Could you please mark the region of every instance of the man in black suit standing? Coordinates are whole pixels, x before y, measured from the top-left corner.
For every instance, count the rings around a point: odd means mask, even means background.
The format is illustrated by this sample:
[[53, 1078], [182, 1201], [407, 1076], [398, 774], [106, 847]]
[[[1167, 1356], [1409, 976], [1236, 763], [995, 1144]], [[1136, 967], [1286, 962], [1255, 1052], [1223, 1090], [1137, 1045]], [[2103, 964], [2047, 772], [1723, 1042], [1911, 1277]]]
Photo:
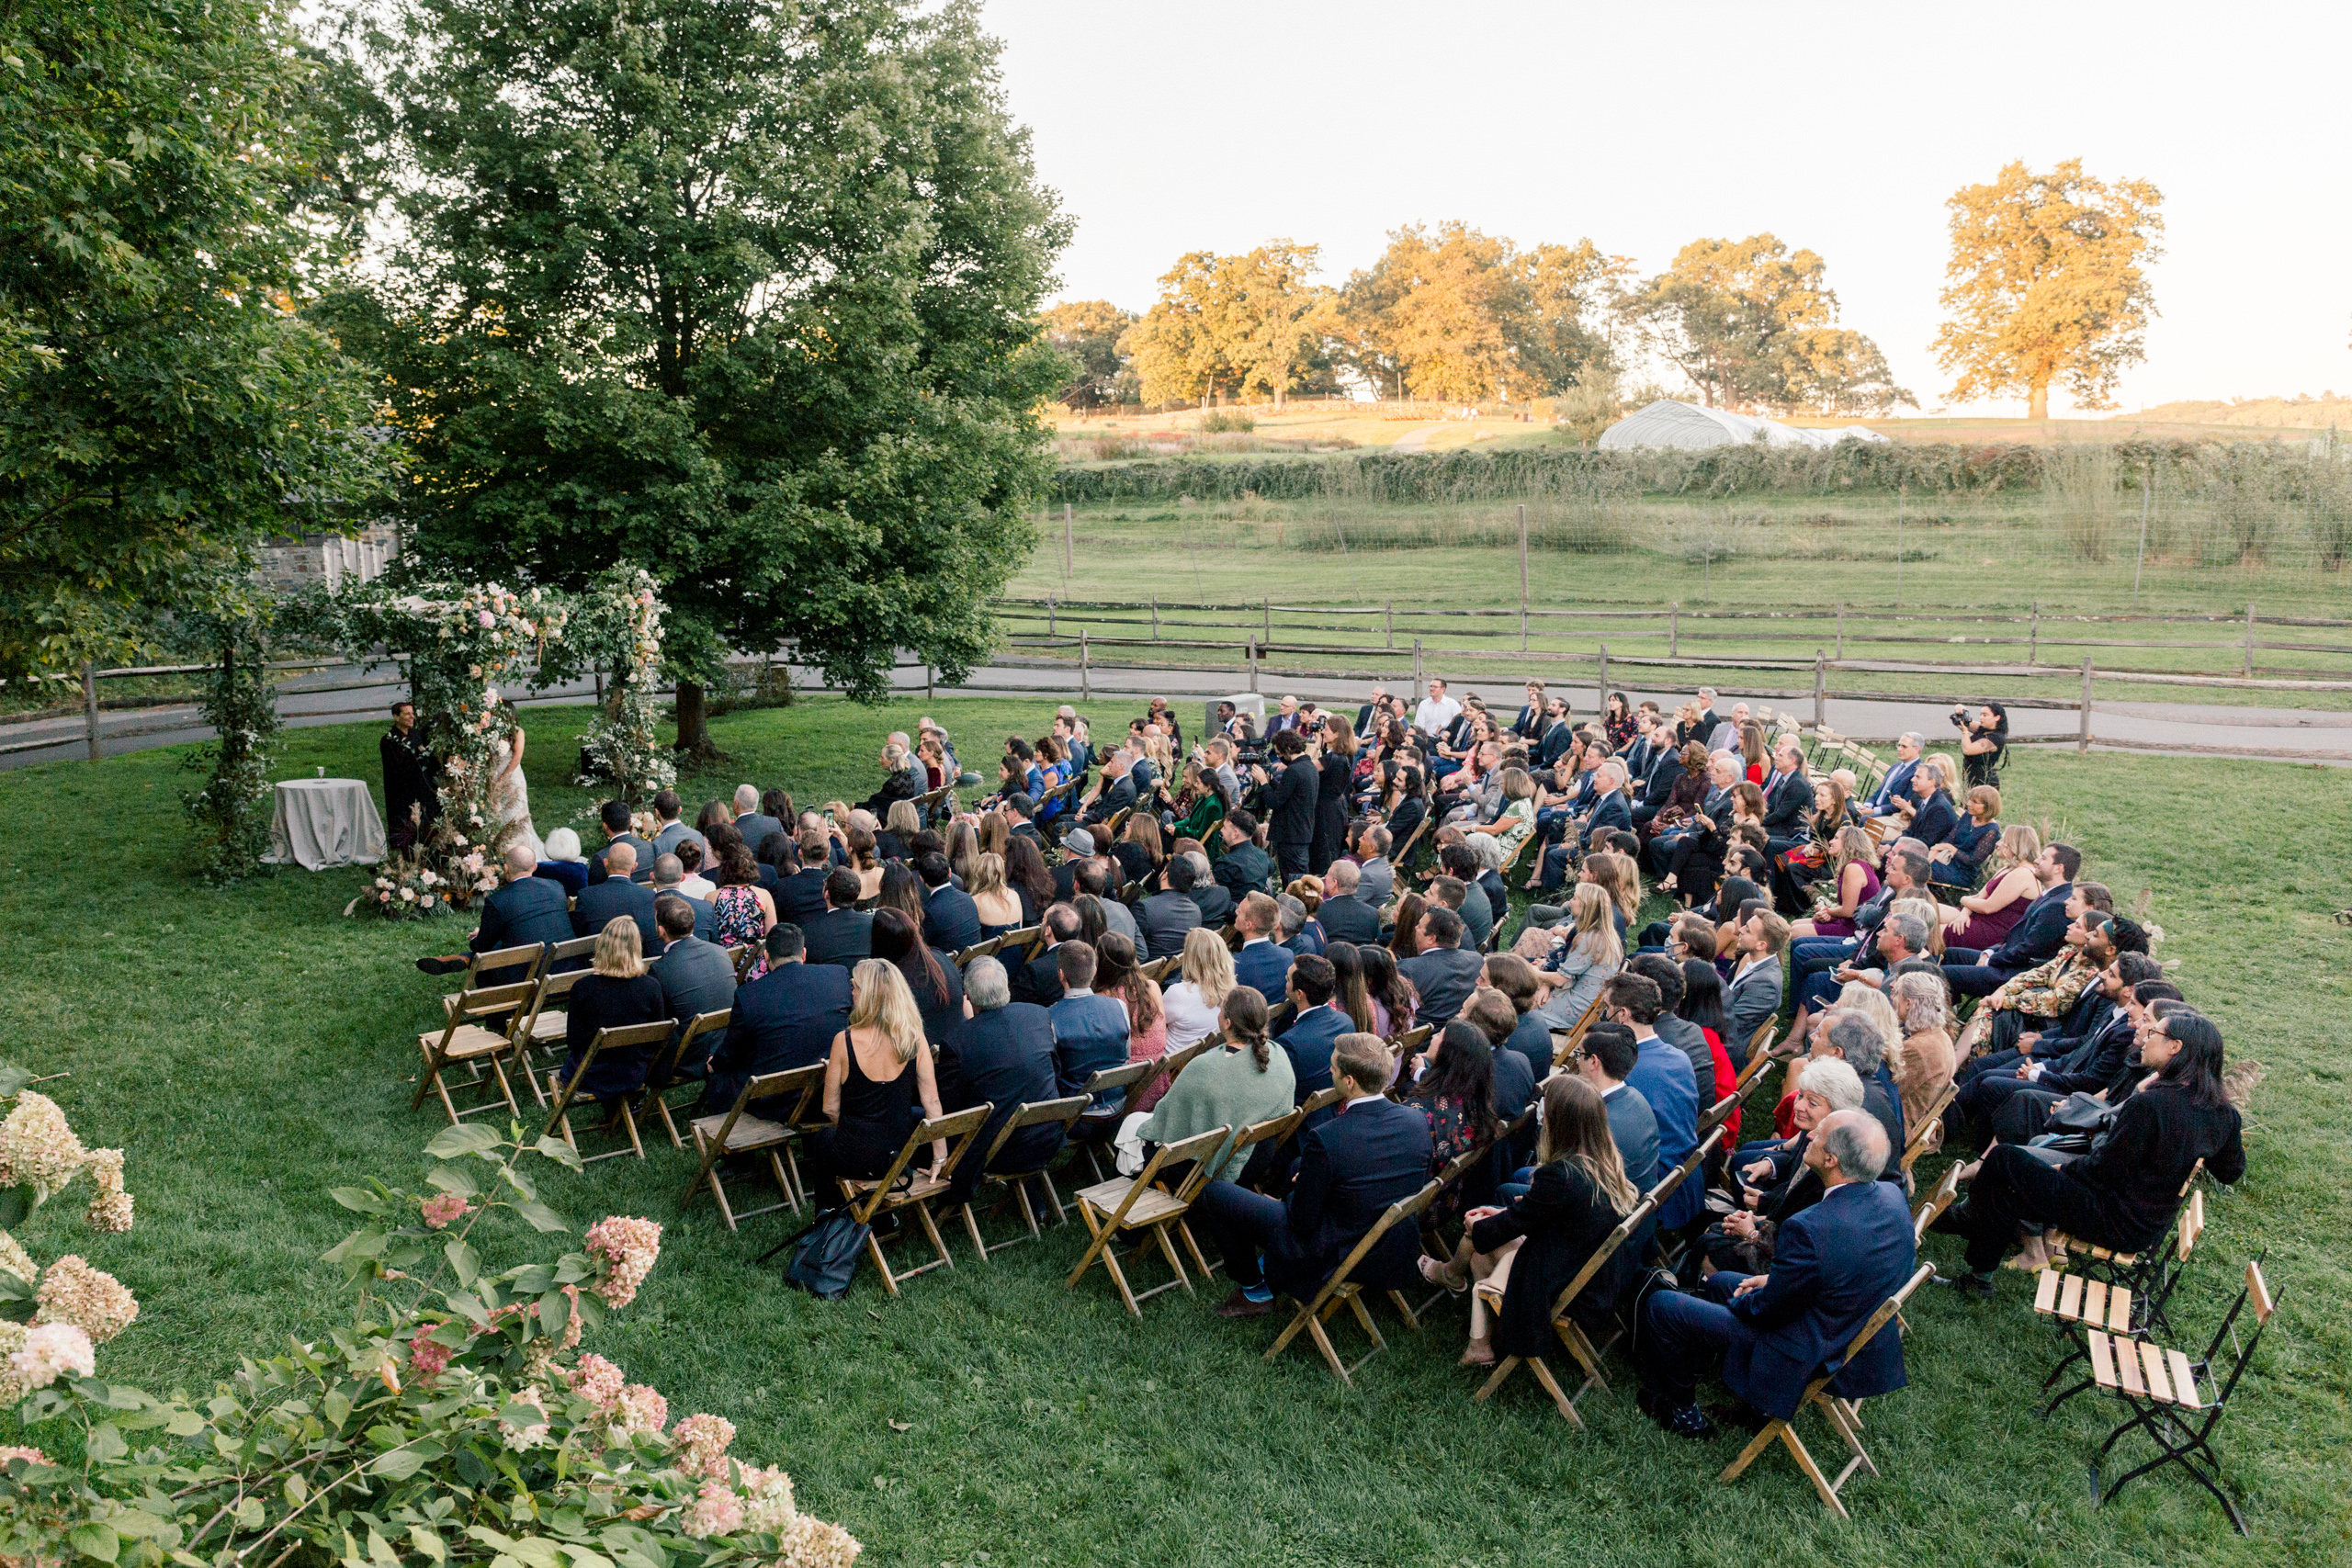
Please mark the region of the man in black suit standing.
[[1188, 932], [1204, 923], [1200, 906], [1192, 896], [1195, 884], [1195, 869], [1189, 855], [1171, 857], [1160, 872], [1160, 890], [1136, 902], [1132, 910], [1142, 938], [1146, 959], [1156, 960], [1180, 953]]
[[854, 909], [860, 895], [860, 883], [857, 874], [846, 867], [835, 867], [827, 874], [824, 885], [826, 912], [805, 928], [807, 961], [813, 964], [836, 964], [848, 969], [871, 954], [872, 913]]
[[391, 727], [379, 740], [390, 841], [394, 849], [409, 849], [420, 842], [439, 812], [432, 757], [417, 731], [414, 704], [404, 700], [393, 705]]
[[660, 953], [662, 942], [655, 919], [655, 899], [650, 885], [635, 882], [636, 854], [628, 844], [617, 842], [608, 848], [606, 859], [609, 874], [605, 880], [586, 886], [577, 896], [571, 912], [571, 936], [589, 936], [600, 933], [613, 919], [627, 916], [639, 925], [642, 953]]
[[925, 888], [923, 929], [924, 941], [933, 948], [952, 955], [980, 942], [980, 921], [976, 904], [967, 893], [955, 886], [951, 866], [944, 854], [933, 851], [918, 856], [914, 867]]
[[652, 844], [631, 829], [631, 814], [626, 803], [616, 800], [606, 800], [600, 808], [600, 820], [606, 836], [606, 846], [591, 859], [587, 879], [590, 885], [603, 881], [610, 874], [605, 859], [614, 845], [625, 844], [631, 850], [639, 879], [649, 880], [655, 853]]
[[1255, 770], [1262, 782], [1270, 782], [1268, 800], [1271, 842], [1284, 882], [1307, 873], [1316, 818], [1319, 782], [1316, 764], [1306, 757], [1306, 742], [1295, 729], [1276, 735], [1272, 745], [1281, 771], [1270, 780], [1262, 769]]
[[1380, 927], [1379, 910], [1360, 897], [1361, 871], [1355, 863], [1343, 858], [1334, 862], [1325, 874], [1326, 895], [1316, 915], [1329, 940], [1359, 943], [1376, 942]]
[[[551, 944], [570, 940], [573, 934], [561, 885], [536, 875], [536, 855], [528, 844], [515, 844], [507, 850], [503, 864], [504, 884], [484, 899], [480, 925], [468, 942], [474, 954], [533, 943]], [[524, 978], [525, 969], [509, 967], [473, 976], [470, 984], [477, 988], [510, 983]], [[467, 967], [466, 958], [443, 956], [417, 959], [417, 967], [426, 974], [444, 974]]]
[[[974, 960], [964, 974], [965, 994], [973, 1012], [954, 1024], [938, 1055], [938, 1079], [942, 1108], [951, 1112], [988, 1102], [995, 1108], [975, 1141], [976, 1153], [960, 1164], [947, 1197], [947, 1209], [967, 1201], [982, 1176], [981, 1160], [1005, 1124], [1022, 1105], [1056, 1099], [1057, 1067], [1053, 1026], [1046, 1008], [1011, 999], [1009, 976], [1002, 964], [991, 956]], [[1015, 1171], [1035, 1169], [1053, 1158], [1067, 1135], [1064, 1125], [1047, 1125], [1024, 1130], [1005, 1145], [989, 1168]]]
[[[1211, 1182], [1194, 1203], [1222, 1251], [1235, 1291], [1217, 1310], [1222, 1318], [1250, 1317], [1271, 1313], [1276, 1291], [1306, 1301], [1395, 1201], [1415, 1195], [1431, 1178], [1433, 1156], [1428, 1121], [1419, 1109], [1385, 1100], [1393, 1061], [1385, 1043], [1374, 1034], [1346, 1033], [1338, 1039], [1331, 1056], [1332, 1082], [1342, 1091], [1343, 1102], [1330, 1120], [1299, 1136], [1300, 1167], [1286, 1198], [1267, 1197], [1225, 1180]], [[1407, 1288], [1417, 1277], [1418, 1227], [1402, 1224], [1392, 1227], [1350, 1276], [1368, 1292]]]
[[701, 1111], [705, 1113], [725, 1112], [750, 1077], [825, 1061], [833, 1039], [846, 1031], [853, 995], [849, 971], [837, 965], [805, 963], [803, 932], [796, 924], [781, 923], [770, 930], [765, 943], [770, 967], [764, 975], [736, 990], [729, 1027], [721, 1043], [710, 1055]]
[[780, 876], [775, 897], [778, 919], [806, 926], [822, 916], [826, 907], [824, 890], [830, 867], [828, 837], [821, 829], [803, 826], [796, 832], [797, 868]]

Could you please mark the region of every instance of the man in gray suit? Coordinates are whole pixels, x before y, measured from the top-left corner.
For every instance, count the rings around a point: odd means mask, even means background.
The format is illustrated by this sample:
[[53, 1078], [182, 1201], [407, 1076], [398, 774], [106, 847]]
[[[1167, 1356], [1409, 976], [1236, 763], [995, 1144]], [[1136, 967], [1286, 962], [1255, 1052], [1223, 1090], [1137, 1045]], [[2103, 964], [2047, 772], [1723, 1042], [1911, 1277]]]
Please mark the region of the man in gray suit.
[[1333, 862], [1325, 874], [1327, 894], [1317, 914], [1329, 940], [1362, 943], [1377, 942], [1380, 924], [1379, 908], [1358, 896], [1362, 874], [1355, 863], [1343, 858]]
[[[667, 945], [650, 970], [662, 987], [671, 1015], [682, 1028], [701, 1013], [726, 1010], [732, 1007], [736, 985], [734, 962], [724, 950], [695, 934], [695, 914], [683, 896], [668, 893], [656, 896], [656, 920]], [[707, 1032], [677, 1063], [676, 1077], [697, 1079], [705, 1076], [707, 1055], [722, 1036]]]
[[786, 830], [781, 819], [760, 812], [760, 794], [755, 786], [748, 783], [739, 785], [734, 793], [733, 802], [735, 816], [734, 825], [756, 858], [767, 836]]
[[1387, 857], [1394, 841], [1390, 830], [1380, 823], [1367, 822], [1363, 825], [1351, 848], [1358, 863], [1360, 896], [1376, 908], [1385, 908], [1395, 897], [1395, 870]]
[[712, 863], [707, 842], [698, 831], [680, 822], [681, 800], [675, 789], [663, 789], [654, 798], [655, 814], [660, 825], [653, 840], [656, 854], [673, 852], [681, 841], [691, 840], [702, 845], [705, 864]]
[[[1786, 944], [1787, 923], [1775, 914], [1761, 912], [1744, 924], [1743, 952], [1721, 998], [1726, 1020], [1725, 1049], [1736, 1068], [1744, 1069], [1753, 1036], [1765, 1022], [1778, 1016], [1783, 997], [1781, 953]], [[1760, 954], [1747, 943], [1764, 948]]]
[[1172, 856], [1161, 872], [1160, 889], [1136, 903], [1133, 912], [1143, 935], [1144, 957], [1152, 961], [1179, 954], [1190, 931], [1203, 924], [1202, 910], [1192, 895], [1197, 879], [1192, 855]]

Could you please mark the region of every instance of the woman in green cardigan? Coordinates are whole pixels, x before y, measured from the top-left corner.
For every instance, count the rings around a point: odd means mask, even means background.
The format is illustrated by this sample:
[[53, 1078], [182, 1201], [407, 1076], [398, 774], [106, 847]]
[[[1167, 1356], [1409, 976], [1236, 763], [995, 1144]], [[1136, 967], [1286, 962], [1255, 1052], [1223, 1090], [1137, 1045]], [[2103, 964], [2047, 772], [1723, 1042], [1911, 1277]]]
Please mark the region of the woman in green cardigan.
[[1183, 796], [1191, 802], [1188, 811], [1173, 825], [1172, 837], [1195, 839], [1206, 846], [1212, 843], [1212, 831], [1223, 821], [1230, 804], [1225, 797], [1222, 784], [1215, 773], [1195, 761], [1186, 761], [1183, 773]]
[[[1236, 1136], [1249, 1125], [1287, 1113], [1295, 1107], [1295, 1079], [1288, 1052], [1274, 1050], [1268, 1035], [1270, 1014], [1265, 998], [1253, 987], [1238, 985], [1226, 994], [1220, 1015], [1223, 1048], [1207, 1050], [1184, 1067], [1143, 1127], [1140, 1135], [1147, 1145], [1170, 1144], [1222, 1125], [1232, 1128]], [[1234, 1140], [1229, 1137], [1212, 1163], [1210, 1179], [1218, 1178], [1232, 1156]]]

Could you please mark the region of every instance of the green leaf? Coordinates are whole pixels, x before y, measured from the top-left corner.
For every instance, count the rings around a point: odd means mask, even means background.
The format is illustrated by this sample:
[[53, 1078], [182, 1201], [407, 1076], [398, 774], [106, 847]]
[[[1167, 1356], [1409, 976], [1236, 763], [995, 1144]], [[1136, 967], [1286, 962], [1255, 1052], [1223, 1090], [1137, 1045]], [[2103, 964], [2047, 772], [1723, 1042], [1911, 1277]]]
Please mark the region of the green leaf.
[[437, 1190], [469, 1199], [479, 1196], [479, 1188], [469, 1174], [461, 1166], [445, 1165], [435, 1168], [427, 1176], [427, 1182]]
[[322, 1409], [330, 1428], [340, 1428], [350, 1414], [353, 1405], [349, 1395], [339, 1388], [330, 1388], [322, 1397]]
[[523, 1201], [534, 1201], [538, 1196], [536, 1185], [522, 1171], [511, 1166], [502, 1168], [499, 1173], [501, 1179], [511, 1191]]
[[395, 1481], [407, 1479], [422, 1468], [425, 1461], [424, 1456], [413, 1448], [401, 1448], [381, 1454], [369, 1468], [372, 1473]]
[[550, 1292], [539, 1300], [537, 1312], [542, 1332], [552, 1337], [560, 1337], [569, 1321], [571, 1309], [569, 1300], [560, 1292]]
[[119, 1539], [114, 1529], [104, 1524], [84, 1523], [75, 1526], [70, 1530], [68, 1538], [72, 1545], [84, 1555], [108, 1563], [116, 1562], [119, 1550]]
[[[21, 1092], [32, 1080], [33, 1075], [28, 1069], [12, 1065], [0, 1067], [0, 1099], [10, 1099]], [[7, 58], [12, 66], [18, 63], [13, 55]]]
[[546, 1205], [536, 1202], [526, 1202], [517, 1205], [516, 1213], [536, 1230], [544, 1233], [557, 1233], [567, 1232], [571, 1228], [564, 1219]]
[[461, 1284], [471, 1286], [479, 1275], [479, 1259], [473, 1248], [462, 1239], [453, 1237], [445, 1247], [445, 1255]]
[[577, 1171], [583, 1168], [582, 1159], [577, 1150], [559, 1137], [543, 1134], [534, 1145], [537, 1153]]
[[553, 1269], [542, 1263], [522, 1266], [509, 1271], [508, 1277], [516, 1294], [535, 1297], [547, 1292], [557, 1282]]
[[0, 1301], [29, 1301], [35, 1298], [35, 1288], [33, 1283], [5, 1269], [0, 1269]]
[[91, 1429], [86, 1439], [86, 1452], [93, 1461], [99, 1464], [108, 1464], [123, 1459], [129, 1452], [129, 1446], [118, 1428], [111, 1423], [100, 1423]]
[[409, 1539], [418, 1551], [438, 1565], [447, 1561], [447, 1548], [441, 1536], [435, 1531], [421, 1525], [413, 1525], [409, 1530]]
[[193, 1437], [204, 1430], [206, 1424], [201, 1413], [182, 1406], [172, 1411], [166, 1423], [166, 1429], [172, 1436], [184, 1438]]
[[476, 1326], [486, 1329], [489, 1325], [489, 1314], [482, 1303], [473, 1294], [463, 1292], [447, 1292], [445, 1298], [450, 1309]]
[[19, 1226], [33, 1208], [29, 1190], [20, 1186], [0, 1189], [0, 1229], [13, 1230]]
[[234, 1516], [241, 1529], [261, 1529], [266, 1517], [265, 1506], [259, 1497], [248, 1496], [237, 1505]]
[[365, 1189], [353, 1187], [337, 1187], [330, 1190], [330, 1195], [340, 1206], [363, 1213], [379, 1215], [390, 1213], [390, 1205], [376, 1194]]
[[499, 1147], [501, 1141], [493, 1128], [475, 1123], [461, 1123], [445, 1129], [429, 1141], [424, 1150], [427, 1156], [439, 1160], [453, 1160], [470, 1155], [478, 1156], [489, 1154]]

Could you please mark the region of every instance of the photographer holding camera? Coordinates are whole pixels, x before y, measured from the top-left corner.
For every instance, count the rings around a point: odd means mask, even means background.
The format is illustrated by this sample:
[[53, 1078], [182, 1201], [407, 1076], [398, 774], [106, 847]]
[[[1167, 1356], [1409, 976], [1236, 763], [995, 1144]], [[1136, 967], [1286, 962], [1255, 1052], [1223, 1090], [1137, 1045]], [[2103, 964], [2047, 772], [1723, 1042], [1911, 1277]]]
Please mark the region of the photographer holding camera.
[[1964, 782], [1966, 786], [1988, 785], [1998, 787], [2000, 771], [2007, 742], [2008, 729], [2006, 710], [2000, 703], [1989, 701], [1980, 705], [1973, 719], [1969, 716], [1965, 705], [1955, 705], [1950, 716], [1951, 724], [1962, 732]]

